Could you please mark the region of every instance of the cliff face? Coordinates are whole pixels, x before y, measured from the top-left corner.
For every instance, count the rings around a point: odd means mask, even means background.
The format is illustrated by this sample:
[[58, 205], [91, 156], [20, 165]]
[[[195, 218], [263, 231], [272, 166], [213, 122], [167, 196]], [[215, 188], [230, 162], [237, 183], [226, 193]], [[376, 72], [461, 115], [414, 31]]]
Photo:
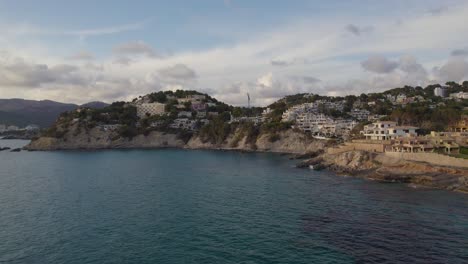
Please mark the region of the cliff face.
[[289, 130], [279, 133], [276, 141], [270, 141], [270, 134], [260, 134], [254, 142], [248, 142], [247, 136], [242, 136], [238, 130], [231, 134], [220, 144], [213, 144], [203, 140], [197, 135], [192, 136], [187, 143], [178, 138], [177, 135], [154, 131], [147, 135], [139, 135], [131, 139], [121, 138], [117, 133], [109, 131], [104, 131], [98, 128], [87, 130], [81, 129], [76, 125], [69, 128], [62, 138], [42, 137], [31, 142], [26, 148], [29, 150], [61, 150], [84, 149], [128, 148], [156, 148], [171, 147], [193, 149], [219, 149], [230, 150], [253, 151], [262, 151], [288, 153], [305, 153], [322, 149], [325, 147], [326, 142], [309, 138], [302, 134]]
[[160, 132], [152, 132], [146, 136], [142, 135], [139, 135], [131, 139], [120, 138], [115, 132], [108, 131], [104, 131], [98, 128], [93, 128], [87, 131], [80, 129], [75, 125], [75, 126], [70, 127], [69, 131], [61, 138], [41, 137], [38, 139], [32, 141], [25, 149], [32, 150], [62, 150], [85, 149], [96, 149], [119, 148], [152, 148], [175, 147], [182, 147], [186, 144], [182, 140], [178, 139], [176, 135], [172, 134], [167, 134]]
[[281, 132], [276, 136], [278, 136], [277, 140], [270, 140], [271, 134], [260, 134], [254, 142], [248, 142], [247, 136], [239, 137], [239, 130], [228, 136], [226, 140], [221, 144], [212, 144], [208, 142], [204, 142], [200, 137], [196, 136], [192, 137], [187, 144], [185, 148], [196, 149], [220, 149], [231, 150], [256, 151], [302, 154], [309, 152], [316, 151], [324, 148], [327, 142], [306, 137], [304, 134], [289, 130]]

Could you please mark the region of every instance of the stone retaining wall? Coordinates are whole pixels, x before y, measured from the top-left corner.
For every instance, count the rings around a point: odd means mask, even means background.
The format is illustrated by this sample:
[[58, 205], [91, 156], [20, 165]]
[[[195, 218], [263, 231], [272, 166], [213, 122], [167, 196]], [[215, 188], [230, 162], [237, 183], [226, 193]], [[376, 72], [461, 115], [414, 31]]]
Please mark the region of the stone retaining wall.
[[412, 161], [426, 162], [434, 165], [447, 166], [455, 167], [468, 168], [468, 160], [465, 159], [452, 157], [435, 153], [412, 153], [390, 152], [385, 152], [385, 155], [389, 157]]

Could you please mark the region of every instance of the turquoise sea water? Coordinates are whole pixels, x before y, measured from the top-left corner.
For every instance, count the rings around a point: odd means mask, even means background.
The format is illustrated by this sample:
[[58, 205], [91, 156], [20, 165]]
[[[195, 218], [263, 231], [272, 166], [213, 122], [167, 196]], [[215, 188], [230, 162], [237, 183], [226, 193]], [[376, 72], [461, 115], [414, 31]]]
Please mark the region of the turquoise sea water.
[[[281, 155], [208, 151], [161, 150], [115, 150], [91, 152], [0, 152], [0, 263], [280, 263], [468, 263], [468, 195], [434, 190], [414, 189], [398, 184], [384, 184], [353, 178], [340, 177], [327, 172], [317, 172], [293, 168], [294, 162]], [[25, 141], [0, 141], [0, 146], [20, 146]]]

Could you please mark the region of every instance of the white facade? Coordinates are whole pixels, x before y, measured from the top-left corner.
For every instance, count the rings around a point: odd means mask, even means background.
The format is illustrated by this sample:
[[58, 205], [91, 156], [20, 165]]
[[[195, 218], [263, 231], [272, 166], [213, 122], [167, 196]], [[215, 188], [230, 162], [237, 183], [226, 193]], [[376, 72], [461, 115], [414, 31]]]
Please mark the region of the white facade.
[[362, 109], [354, 109], [348, 114], [358, 120], [368, 120], [370, 113], [368, 110]]
[[192, 112], [188, 111], [181, 111], [178, 113], [178, 117], [184, 117], [191, 118], [192, 116]]
[[289, 109], [285, 111], [282, 116], [282, 121], [285, 122], [294, 121], [299, 113], [299, 111], [297, 111], [294, 109]]
[[193, 120], [186, 118], [177, 118], [179, 119], [175, 119], [173, 123], [171, 124], [170, 125], [171, 128], [180, 129], [190, 130], [194, 130], [196, 125], [197, 120]]
[[446, 89], [445, 88], [437, 87], [434, 90], [434, 96], [445, 97], [447, 96], [446, 91]]
[[404, 94], [399, 94], [396, 98], [396, 103], [400, 103], [400, 104], [404, 102], [407, 98], [408, 97]]
[[25, 130], [29, 131], [33, 131], [41, 129], [39, 127], [39, 126], [32, 124], [31, 124], [27, 126], [26, 125]]
[[318, 132], [325, 126], [330, 126], [335, 125], [334, 120], [330, 118], [325, 115], [321, 114], [306, 113], [302, 113], [297, 116], [296, 121], [298, 128], [306, 132]]
[[228, 122], [231, 123], [247, 122], [251, 122], [255, 124], [255, 125], [259, 125], [259, 124], [263, 123], [264, 119], [262, 116], [247, 117], [245, 116], [234, 118], [231, 114], [231, 120]]
[[297, 128], [310, 133], [323, 135], [330, 136], [348, 136], [350, 132], [358, 123], [352, 120], [342, 119], [334, 119], [323, 114], [303, 113], [298, 116], [296, 120]]
[[370, 125], [365, 126], [363, 131], [360, 132], [369, 140], [388, 140], [395, 139], [401, 137], [417, 136], [417, 127], [409, 126], [397, 126], [396, 122], [390, 121], [380, 121], [382, 122], [377, 122]]
[[267, 116], [273, 112], [270, 108], [267, 108], [263, 110], [262, 115], [263, 116]]
[[457, 93], [454, 93], [450, 94], [451, 99], [452, 98], [459, 99], [468, 99], [468, 92], [461, 92]]
[[151, 116], [156, 115], [161, 115], [165, 113], [165, 104], [159, 103], [145, 103], [137, 105], [137, 116], [141, 118], [144, 118], [147, 114]]

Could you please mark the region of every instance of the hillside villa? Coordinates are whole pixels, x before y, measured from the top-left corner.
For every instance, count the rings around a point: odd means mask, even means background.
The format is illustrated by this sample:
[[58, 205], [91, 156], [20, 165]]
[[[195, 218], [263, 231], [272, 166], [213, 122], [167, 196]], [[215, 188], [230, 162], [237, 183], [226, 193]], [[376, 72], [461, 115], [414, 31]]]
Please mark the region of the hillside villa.
[[364, 126], [364, 130], [360, 132], [369, 140], [387, 140], [396, 139], [402, 137], [417, 136], [417, 127], [409, 126], [397, 126], [397, 123], [392, 121], [380, 121]]

